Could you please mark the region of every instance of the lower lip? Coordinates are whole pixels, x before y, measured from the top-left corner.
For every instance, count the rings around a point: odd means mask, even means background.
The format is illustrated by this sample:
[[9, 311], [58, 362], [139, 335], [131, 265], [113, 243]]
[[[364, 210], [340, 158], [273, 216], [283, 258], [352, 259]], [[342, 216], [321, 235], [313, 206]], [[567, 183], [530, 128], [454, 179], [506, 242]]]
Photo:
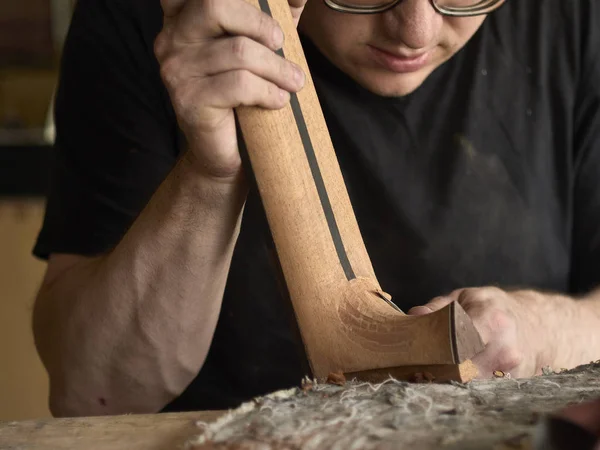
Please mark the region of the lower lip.
[[393, 72], [400, 73], [409, 73], [418, 71], [427, 65], [429, 60], [429, 51], [423, 54], [413, 58], [405, 58], [396, 56], [381, 50], [373, 46], [369, 46], [372, 56], [376, 63]]

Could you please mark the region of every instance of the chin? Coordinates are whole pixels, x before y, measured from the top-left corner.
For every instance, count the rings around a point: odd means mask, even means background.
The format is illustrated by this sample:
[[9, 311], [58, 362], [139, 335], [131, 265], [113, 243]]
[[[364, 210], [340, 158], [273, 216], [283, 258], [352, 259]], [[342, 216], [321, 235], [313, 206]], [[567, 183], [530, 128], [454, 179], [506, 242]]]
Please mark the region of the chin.
[[357, 58], [345, 67], [345, 72], [359, 84], [369, 91], [377, 95], [385, 97], [400, 97], [408, 95], [412, 93], [420, 87], [438, 65], [434, 63], [413, 72], [399, 73], [375, 66]]
[[367, 71], [361, 71], [355, 74], [354, 79], [366, 89], [377, 95], [385, 97], [400, 97], [408, 95], [412, 93], [420, 87], [431, 72], [431, 70], [425, 70], [413, 73], [405, 74], [400, 74], [371, 70]]

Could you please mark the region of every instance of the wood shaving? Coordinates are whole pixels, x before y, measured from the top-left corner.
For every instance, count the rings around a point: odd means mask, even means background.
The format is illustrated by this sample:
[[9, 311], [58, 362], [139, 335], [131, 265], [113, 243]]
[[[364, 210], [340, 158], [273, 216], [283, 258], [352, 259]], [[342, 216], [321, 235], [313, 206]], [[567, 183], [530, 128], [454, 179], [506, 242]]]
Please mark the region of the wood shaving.
[[344, 386], [346, 383], [346, 379], [343, 373], [341, 372], [333, 372], [328, 375], [326, 383], [331, 384], [332, 384], [340, 386]]
[[539, 418], [563, 408], [569, 404], [600, 398], [600, 363], [571, 369], [569, 372], [516, 380], [505, 377], [486, 380], [475, 380], [465, 385], [434, 383], [409, 383], [391, 378], [379, 384], [351, 380], [339, 385], [342, 380], [338, 373], [329, 378], [337, 383], [305, 382], [306, 390], [301, 387], [268, 395], [244, 405], [211, 424], [203, 424], [196, 439], [191, 440], [186, 448], [198, 450], [223, 450], [227, 449], [262, 450], [296, 449], [309, 450], [386, 450], [406, 448], [413, 450], [525, 450]]

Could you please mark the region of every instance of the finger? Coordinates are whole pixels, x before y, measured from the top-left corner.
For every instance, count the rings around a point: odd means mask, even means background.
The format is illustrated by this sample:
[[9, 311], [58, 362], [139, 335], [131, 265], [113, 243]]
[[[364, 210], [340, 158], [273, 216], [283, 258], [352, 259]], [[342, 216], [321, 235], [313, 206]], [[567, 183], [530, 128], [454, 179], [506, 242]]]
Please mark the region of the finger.
[[246, 70], [234, 70], [209, 78], [208, 92], [214, 93], [209, 104], [215, 107], [224, 109], [235, 108], [239, 106], [258, 106], [269, 109], [279, 109], [286, 105], [290, 97], [288, 92], [279, 88], [278, 86]]
[[239, 36], [230, 38], [216, 40], [209, 45], [191, 45], [180, 48], [177, 52], [165, 53], [158, 57], [161, 63], [161, 76], [166, 86], [171, 89], [184, 80], [192, 78], [204, 78], [235, 70], [247, 70], [258, 76], [276, 84], [281, 88], [291, 92], [295, 92], [301, 89], [306, 79], [301, 68], [295, 64], [279, 56], [262, 45], [248, 38]]
[[498, 300], [501, 300], [502, 291], [495, 288], [487, 287], [482, 288], [468, 288], [454, 291], [451, 295], [474, 320], [482, 317], [496, 305]]
[[524, 362], [523, 356], [518, 350], [507, 345], [501, 341], [492, 341], [485, 346], [484, 350], [477, 354], [471, 358], [472, 362], [478, 367], [480, 377], [485, 378], [489, 378], [493, 376], [494, 372], [500, 371], [504, 373], [510, 373], [513, 378], [521, 377], [524, 374], [530, 376], [526, 372], [530, 370], [533, 372], [533, 368], [522, 366]]
[[487, 286], [483, 287], [474, 287], [462, 289], [453, 292], [453, 296], [458, 294], [457, 300], [462, 303], [465, 302], [469, 302], [473, 301], [478, 302], [486, 302], [492, 300], [497, 299], [506, 295], [506, 292], [494, 286]]
[[[173, 103], [179, 117], [184, 117], [185, 131], [190, 146], [200, 148], [211, 148], [217, 150], [213, 154], [230, 154], [230, 164], [235, 164], [238, 156], [233, 109], [241, 105], [260, 106], [269, 109], [278, 109], [286, 105], [289, 100], [289, 93], [247, 71], [231, 71], [219, 75], [203, 79], [196, 82], [179, 84], [171, 94]], [[207, 161], [215, 166], [220, 165], [219, 169], [226, 173], [228, 168], [218, 161]], [[198, 104], [203, 104], [199, 109]]]
[[460, 294], [466, 289], [462, 288], [453, 291], [449, 294], [445, 296], [440, 296], [436, 297], [429, 302], [425, 305], [423, 305], [411, 308], [408, 312], [408, 314], [415, 315], [420, 315], [429, 314], [433, 312], [437, 311], [445, 307], [449, 304], [454, 301], [458, 301]]
[[222, 129], [227, 117], [231, 118], [232, 109], [242, 105], [247, 106], [257, 106], [269, 109], [279, 109], [286, 105], [289, 100], [290, 94], [271, 83], [247, 71], [239, 70], [225, 73], [195, 81], [177, 84], [170, 91], [171, 100], [177, 114], [187, 126], [186, 134], [197, 135], [201, 130], [213, 132], [218, 129]]
[[433, 299], [429, 302], [427, 304], [411, 308], [408, 312], [408, 314], [413, 315], [420, 315], [429, 314], [439, 310], [447, 306], [455, 300], [449, 297], [440, 296]]
[[464, 292], [469, 290], [469, 288], [459, 288], [461, 289], [456, 289], [451, 292], [451, 293], [446, 296], [450, 298], [451, 298], [455, 301], [458, 301], [460, 297]]
[[290, 91], [297, 91], [303, 87], [305, 77], [302, 68], [276, 54], [261, 44], [246, 37], [239, 36], [226, 39], [222, 39], [212, 45], [202, 47], [201, 52], [206, 54], [201, 56], [190, 55], [188, 64], [182, 64], [182, 68], [187, 71], [205, 72], [206, 75], [212, 75], [233, 70], [247, 70], [258, 76], [274, 83], [283, 89]]
[[277, 22], [273, 18], [259, 10], [254, 6], [243, 0], [188, 0], [178, 15], [174, 35], [174, 39], [179, 42], [191, 43], [221, 36], [225, 34], [246, 36], [261, 43], [274, 50], [280, 48], [283, 42], [283, 33]]

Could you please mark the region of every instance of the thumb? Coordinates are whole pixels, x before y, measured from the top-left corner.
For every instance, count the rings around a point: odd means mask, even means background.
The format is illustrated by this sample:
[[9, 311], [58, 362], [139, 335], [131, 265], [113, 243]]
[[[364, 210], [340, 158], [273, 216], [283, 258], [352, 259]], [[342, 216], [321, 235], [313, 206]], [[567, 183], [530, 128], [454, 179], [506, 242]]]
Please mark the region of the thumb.
[[437, 311], [447, 306], [455, 300], [454, 298], [447, 296], [440, 296], [436, 297], [424, 305], [411, 308], [408, 312], [409, 315], [423, 315], [432, 313]]

